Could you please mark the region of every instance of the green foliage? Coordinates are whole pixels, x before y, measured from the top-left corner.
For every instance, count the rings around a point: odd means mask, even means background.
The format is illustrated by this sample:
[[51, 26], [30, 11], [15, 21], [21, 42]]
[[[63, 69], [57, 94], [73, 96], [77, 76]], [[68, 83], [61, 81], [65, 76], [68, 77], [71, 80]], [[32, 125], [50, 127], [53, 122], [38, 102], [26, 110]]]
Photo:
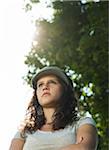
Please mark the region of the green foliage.
[[64, 69], [69, 74], [71, 78], [74, 82], [76, 92], [79, 99], [80, 106], [81, 112], [85, 113], [86, 111], [90, 112], [96, 121], [100, 138], [98, 150], [103, 150], [107, 149], [108, 143], [108, 122], [109, 124], [108, 115], [108, 84], [107, 86], [108, 80], [108, 56], [107, 52], [108, 48], [108, 1], [95, 3], [94, 1], [89, 3], [83, 4], [79, 1], [54, 1], [53, 4], [53, 8], [55, 9], [54, 18], [50, 23], [46, 20], [36, 21], [37, 28], [38, 30], [37, 45], [33, 45], [33, 46], [25, 61], [29, 68], [28, 74], [24, 79], [30, 84], [31, 78], [36, 71], [38, 69], [44, 66], [49, 65], [56, 65]]
[[25, 11], [27, 12], [32, 10], [33, 3], [34, 4], [36, 4], [40, 2], [39, 0], [29, 0], [28, 3], [25, 4]]
[[40, 1], [38, 0], [30, 0], [30, 2], [34, 3], [38, 3]]

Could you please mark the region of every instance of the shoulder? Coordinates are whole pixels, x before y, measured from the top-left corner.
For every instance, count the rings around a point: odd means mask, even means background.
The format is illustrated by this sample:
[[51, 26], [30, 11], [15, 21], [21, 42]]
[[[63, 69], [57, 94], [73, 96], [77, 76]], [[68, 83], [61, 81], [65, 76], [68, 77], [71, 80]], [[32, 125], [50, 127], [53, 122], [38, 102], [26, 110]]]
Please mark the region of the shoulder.
[[14, 136], [13, 139], [25, 140], [23, 141], [25, 141], [27, 137], [27, 133], [23, 134], [19, 131], [17, 131]]
[[77, 121], [73, 122], [72, 124], [67, 126], [68, 127], [75, 129], [77, 129], [81, 127], [83, 125], [91, 125], [95, 127], [96, 127], [96, 123], [92, 117], [79, 117]]
[[96, 124], [93, 118], [91, 117], [80, 117], [76, 123], [75, 122], [76, 128], [82, 127], [80, 126], [85, 125], [89, 124], [87, 125], [94, 125], [92, 126], [96, 127]]
[[77, 121], [73, 122], [72, 125], [68, 125], [67, 128], [71, 130], [73, 132], [77, 133], [77, 130], [81, 128], [79, 127], [82, 127], [88, 125], [88, 126], [94, 128], [97, 132], [96, 124], [93, 118], [91, 117], [79, 117]]

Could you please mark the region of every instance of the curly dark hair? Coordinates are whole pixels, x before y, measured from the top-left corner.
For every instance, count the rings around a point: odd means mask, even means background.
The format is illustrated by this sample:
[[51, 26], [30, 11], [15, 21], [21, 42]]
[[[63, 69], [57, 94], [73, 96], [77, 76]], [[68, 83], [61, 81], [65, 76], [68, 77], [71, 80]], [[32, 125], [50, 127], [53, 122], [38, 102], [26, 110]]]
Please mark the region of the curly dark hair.
[[[66, 75], [69, 81], [69, 86], [64, 83], [60, 78], [59, 81], [62, 85], [63, 89], [63, 93], [61, 97], [58, 102], [58, 106], [57, 104], [55, 111], [53, 115], [53, 127], [52, 125], [53, 130], [63, 129], [64, 128], [68, 125], [69, 125], [78, 120], [78, 108], [77, 110], [78, 104], [76, 97], [75, 99], [73, 84], [71, 79]], [[36, 91], [38, 89], [35, 89], [33, 93], [33, 96], [30, 103], [29, 104], [26, 115], [29, 115], [29, 123], [26, 123], [26, 127], [25, 125], [23, 132], [29, 132], [31, 133], [42, 127], [45, 123], [46, 122], [46, 118], [45, 118], [42, 106], [40, 105], [37, 98]], [[30, 123], [33, 122], [33, 124]]]

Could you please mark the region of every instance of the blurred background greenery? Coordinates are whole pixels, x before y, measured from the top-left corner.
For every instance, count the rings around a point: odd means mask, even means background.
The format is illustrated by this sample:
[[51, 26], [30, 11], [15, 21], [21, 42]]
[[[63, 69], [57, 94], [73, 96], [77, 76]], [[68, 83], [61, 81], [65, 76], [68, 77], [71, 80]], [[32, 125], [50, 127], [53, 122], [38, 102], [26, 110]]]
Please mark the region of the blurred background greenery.
[[[25, 63], [28, 67], [28, 74], [24, 78], [29, 85], [32, 77], [36, 72], [36, 71], [44, 66], [49, 65], [56, 65], [64, 69], [74, 82], [75, 90], [77, 94], [79, 101], [80, 106], [81, 114], [91, 114], [95, 120], [97, 125], [98, 130], [99, 140], [98, 150], [107, 150], [108, 146], [109, 138], [108, 140], [109, 133], [108, 122], [109, 124], [108, 111], [108, 96], [109, 92], [108, 85], [108, 18], [108, 9], [109, 1], [101, 1], [95, 2], [90, 0], [85, 2], [83, 1], [71, 1], [60, 0], [56, 1], [51, 1], [48, 3], [46, 2], [47, 8], [51, 7], [55, 10], [51, 20], [43, 19], [36, 20], [36, 26], [37, 30], [36, 37], [34, 37], [30, 51], [26, 57]], [[33, 6], [41, 2], [38, 0], [31, 0], [25, 4], [25, 11], [31, 11]]]

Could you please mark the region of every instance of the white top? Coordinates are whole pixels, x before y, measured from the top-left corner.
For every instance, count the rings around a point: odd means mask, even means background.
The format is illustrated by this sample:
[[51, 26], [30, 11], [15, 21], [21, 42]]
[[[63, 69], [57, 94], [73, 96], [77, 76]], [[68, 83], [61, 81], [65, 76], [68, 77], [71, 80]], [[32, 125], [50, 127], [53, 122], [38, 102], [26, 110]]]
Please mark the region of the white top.
[[[77, 129], [81, 126], [85, 124], [90, 124], [94, 126], [95, 126], [95, 123], [93, 119], [88, 117], [83, 117], [85, 118], [82, 118], [74, 124], [66, 127], [66, 128], [55, 131], [51, 132], [53, 131], [44, 131], [38, 130], [32, 134], [28, 134], [27, 132], [25, 142], [23, 149], [24, 150], [59, 150], [61, 148], [66, 146], [70, 144], [75, 144], [76, 142], [76, 137]], [[22, 139], [19, 132], [18, 131], [14, 137], [15, 138], [17, 138]]]

